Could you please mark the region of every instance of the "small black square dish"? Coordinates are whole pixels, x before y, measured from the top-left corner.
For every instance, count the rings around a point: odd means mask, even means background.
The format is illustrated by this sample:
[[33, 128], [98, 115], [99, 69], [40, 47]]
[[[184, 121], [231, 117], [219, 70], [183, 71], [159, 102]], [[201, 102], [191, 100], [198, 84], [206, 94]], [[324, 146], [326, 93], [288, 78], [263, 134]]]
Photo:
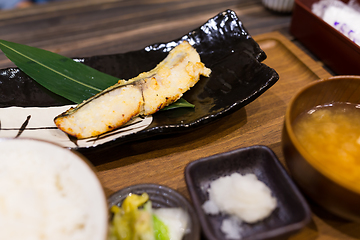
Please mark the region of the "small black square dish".
[[277, 206], [268, 217], [260, 221], [250, 224], [245, 222], [239, 223], [241, 230], [241, 239], [279, 239], [286, 238], [298, 231], [308, 224], [311, 218], [311, 213], [307, 203], [274, 153], [268, 147], [262, 146], [251, 146], [253, 147], [242, 148], [197, 160], [188, 164], [185, 169], [185, 180], [202, 228], [203, 234], [207, 239], [212, 240], [228, 239], [222, 231], [221, 226], [223, 220], [230, 215], [221, 213], [213, 215], [206, 214], [202, 206], [209, 198], [208, 190], [210, 186], [211, 182], [221, 177], [228, 176], [234, 173], [238, 173], [242, 175], [249, 174], [255, 174], [259, 181], [263, 182], [270, 190], [272, 196], [276, 198]]
[[114, 205], [121, 206], [122, 203], [129, 194], [135, 194], [140, 195], [145, 192], [149, 195], [149, 200], [151, 201], [153, 209], [162, 208], [181, 208], [187, 212], [189, 219], [189, 228], [181, 240], [200, 240], [200, 225], [195, 211], [193, 207], [185, 197], [175, 190], [169, 187], [163, 185], [153, 184], [139, 184], [130, 186], [120, 190], [111, 195], [108, 199], [108, 205], [110, 209]]

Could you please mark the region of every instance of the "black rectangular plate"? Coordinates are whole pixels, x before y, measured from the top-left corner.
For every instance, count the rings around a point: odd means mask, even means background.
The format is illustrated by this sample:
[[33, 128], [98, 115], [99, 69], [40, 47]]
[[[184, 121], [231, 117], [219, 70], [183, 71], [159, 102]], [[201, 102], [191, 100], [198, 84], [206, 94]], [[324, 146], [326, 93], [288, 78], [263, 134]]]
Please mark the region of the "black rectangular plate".
[[[213, 17], [201, 26], [178, 39], [165, 43], [157, 43], [140, 50], [131, 52], [111, 55], [95, 56], [76, 60], [98, 70], [122, 79], [129, 79], [145, 71], [149, 71], [165, 58], [169, 51], [185, 39], [197, 50], [206, 66], [211, 68], [212, 72], [209, 78], [202, 77], [196, 85], [184, 94], [183, 98], [196, 106], [193, 108], [185, 108], [159, 112], [153, 115], [153, 121], [148, 127], [140, 131], [116, 138], [111, 133], [101, 137], [106, 142], [98, 145], [95, 138], [94, 145], [87, 147], [79, 147], [75, 139], [68, 139], [73, 142], [74, 149], [84, 153], [88, 153], [99, 150], [103, 151], [123, 143], [160, 135], [178, 133], [189, 131], [225, 116], [245, 106], [254, 100], [276, 83], [279, 77], [275, 70], [262, 63], [266, 56], [264, 52], [252, 38], [234, 12], [229, 9]], [[17, 68], [0, 70], [0, 107], [18, 106], [23, 107], [38, 107], [59, 106], [71, 103], [69, 101], [46, 90]]]

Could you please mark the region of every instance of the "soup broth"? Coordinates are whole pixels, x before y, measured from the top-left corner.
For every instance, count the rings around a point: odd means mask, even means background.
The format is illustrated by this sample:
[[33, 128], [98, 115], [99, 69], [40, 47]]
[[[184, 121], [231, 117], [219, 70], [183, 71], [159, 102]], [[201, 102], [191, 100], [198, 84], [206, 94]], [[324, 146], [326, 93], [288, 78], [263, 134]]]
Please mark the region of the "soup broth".
[[300, 115], [294, 122], [294, 132], [301, 144], [309, 154], [313, 156], [316, 165], [321, 167], [327, 175], [355, 188], [360, 191], [359, 180], [360, 182], [360, 105], [347, 103], [333, 103], [330, 104], [318, 106]]

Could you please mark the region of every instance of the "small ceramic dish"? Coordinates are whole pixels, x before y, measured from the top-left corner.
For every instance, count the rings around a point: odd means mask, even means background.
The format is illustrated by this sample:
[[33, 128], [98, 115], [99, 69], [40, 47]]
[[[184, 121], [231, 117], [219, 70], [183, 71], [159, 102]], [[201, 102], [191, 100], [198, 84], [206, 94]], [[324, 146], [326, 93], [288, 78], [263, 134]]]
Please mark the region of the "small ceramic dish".
[[294, 0], [262, 0], [263, 5], [267, 8], [273, 11], [281, 13], [291, 13], [292, 10], [294, 5]]
[[192, 206], [186, 198], [179, 193], [173, 189], [166, 186], [155, 184], [138, 184], [122, 189], [115, 193], [111, 195], [108, 199], [108, 204], [109, 208], [114, 205], [121, 206], [122, 201], [131, 193], [136, 194], [141, 194], [145, 192], [149, 195], [153, 208], [162, 208], [179, 207], [183, 209], [188, 213], [190, 221], [190, 232], [184, 235], [183, 240], [200, 240], [200, 227], [198, 219], [194, 210]]
[[207, 191], [211, 182], [221, 177], [229, 175], [236, 172], [242, 174], [254, 173], [258, 179], [267, 185], [271, 190], [272, 194], [277, 200], [277, 207], [271, 214], [271, 215], [263, 220], [253, 224], [241, 223], [242, 235], [242, 239], [277, 239], [280, 237], [287, 237], [301, 229], [309, 223], [311, 215], [308, 205], [299, 191], [273, 152], [268, 148], [264, 146], [253, 146], [239, 149], [201, 159], [190, 163], [185, 169], [185, 179], [202, 228], [203, 232], [207, 239], [212, 240], [226, 239], [224, 234], [220, 229], [222, 221], [226, 216], [222, 214], [214, 215], [207, 215], [203, 210], [202, 206], [208, 198]]

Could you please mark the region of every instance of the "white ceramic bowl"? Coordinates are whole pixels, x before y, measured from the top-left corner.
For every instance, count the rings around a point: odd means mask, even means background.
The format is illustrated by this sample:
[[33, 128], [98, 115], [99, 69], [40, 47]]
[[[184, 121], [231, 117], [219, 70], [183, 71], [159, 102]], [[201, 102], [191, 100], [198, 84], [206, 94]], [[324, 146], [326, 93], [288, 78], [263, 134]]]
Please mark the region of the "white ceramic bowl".
[[78, 239], [97, 240], [105, 240], [107, 236], [108, 220], [108, 211], [106, 197], [102, 186], [91, 164], [81, 155], [51, 143], [36, 140], [24, 139], [0, 139], [0, 224], [1, 228], [0, 239], [44, 239], [59, 240], [63, 239], [72, 240]]
[[294, 0], [262, 0], [263, 5], [267, 8], [273, 11], [278, 12], [285, 13], [289, 13], [292, 11], [294, 4]]

